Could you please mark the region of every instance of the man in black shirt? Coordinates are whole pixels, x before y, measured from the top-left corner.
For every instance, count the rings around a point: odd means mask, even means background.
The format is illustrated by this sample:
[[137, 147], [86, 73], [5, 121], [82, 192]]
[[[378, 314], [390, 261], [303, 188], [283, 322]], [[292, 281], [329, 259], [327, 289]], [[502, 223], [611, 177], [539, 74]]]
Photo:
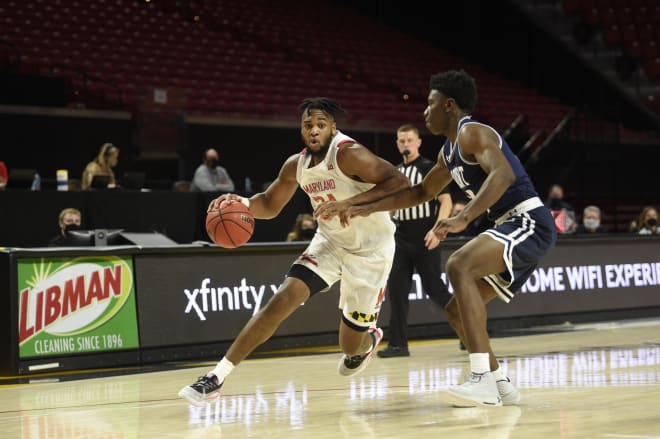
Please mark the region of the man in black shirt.
[[[435, 303], [444, 308], [451, 296], [441, 278], [442, 268], [439, 240], [432, 230], [437, 220], [449, 217], [452, 207], [452, 200], [449, 192], [446, 188], [437, 198], [414, 207], [398, 210], [392, 215], [398, 227], [395, 234], [396, 248], [394, 259], [387, 286], [388, 296], [391, 311], [388, 347], [377, 352], [378, 356], [382, 358], [408, 356], [407, 319], [412, 278], [415, 269], [420, 276], [424, 290]], [[429, 170], [434, 166], [435, 162], [420, 155], [419, 150], [422, 142], [417, 128], [412, 125], [403, 125], [397, 129], [397, 147], [403, 158], [403, 162], [398, 165], [398, 169], [410, 179], [412, 185], [420, 183]]]

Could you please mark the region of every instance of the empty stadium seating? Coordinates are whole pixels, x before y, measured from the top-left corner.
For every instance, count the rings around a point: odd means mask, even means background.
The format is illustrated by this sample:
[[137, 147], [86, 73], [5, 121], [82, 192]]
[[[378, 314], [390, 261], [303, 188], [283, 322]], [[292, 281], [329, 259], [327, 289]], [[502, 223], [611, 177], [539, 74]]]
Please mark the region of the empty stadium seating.
[[[650, 82], [660, 82], [660, 50], [658, 46], [660, 42], [660, 3], [656, 0], [563, 0], [563, 7], [567, 13], [580, 16], [601, 34], [603, 42], [610, 47], [619, 47], [635, 62], [642, 67]], [[656, 101], [660, 96], [647, 96], [643, 100], [653, 111], [658, 111]]]
[[0, 39], [13, 43], [20, 50], [20, 71], [68, 77], [70, 104], [90, 108], [133, 109], [143, 95], [155, 87], [183, 89], [186, 94], [186, 111], [192, 115], [264, 118], [294, 120], [296, 106], [305, 96], [325, 95], [337, 98], [349, 111], [349, 121], [373, 126], [391, 128], [406, 122], [420, 123], [425, 106], [429, 74], [445, 69], [464, 68], [478, 79], [480, 99], [474, 114], [504, 130], [519, 114], [526, 114], [531, 132], [550, 131], [570, 109], [554, 99], [542, 96], [516, 82], [502, 78], [460, 58], [373, 21], [348, 8], [328, 2], [303, 3], [290, 0], [271, 2], [265, 0], [216, 2], [164, 0], [157, 2], [130, 0], [100, 0], [93, 2], [78, 0], [10, 0], [0, 5]]

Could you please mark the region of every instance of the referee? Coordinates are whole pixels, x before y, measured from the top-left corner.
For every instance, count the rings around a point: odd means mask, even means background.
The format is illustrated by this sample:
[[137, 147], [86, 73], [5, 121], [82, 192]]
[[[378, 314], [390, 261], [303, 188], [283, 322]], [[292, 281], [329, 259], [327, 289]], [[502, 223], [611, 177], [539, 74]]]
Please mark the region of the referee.
[[[447, 187], [435, 199], [413, 207], [398, 210], [392, 215], [397, 225], [395, 237], [396, 243], [396, 250], [387, 286], [388, 295], [391, 311], [388, 347], [377, 352], [378, 356], [382, 358], [409, 356], [407, 330], [407, 319], [409, 304], [408, 296], [411, 289], [414, 270], [420, 275], [424, 290], [434, 302], [444, 308], [451, 296], [441, 278], [442, 271], [439, 242], [432, 230], [437, 220], [449, 217], [452, 207], [452, 199]], [[403, 125], [397, 129], [397, 147], [403, 158], [403, 162], [397, 168], [409, 179], [412, 185], [420, 183], [433, 166], [434, 162], [420, 155], [419, 151], [422, 141], [419, 135], [419, 131], [414, 125]]]

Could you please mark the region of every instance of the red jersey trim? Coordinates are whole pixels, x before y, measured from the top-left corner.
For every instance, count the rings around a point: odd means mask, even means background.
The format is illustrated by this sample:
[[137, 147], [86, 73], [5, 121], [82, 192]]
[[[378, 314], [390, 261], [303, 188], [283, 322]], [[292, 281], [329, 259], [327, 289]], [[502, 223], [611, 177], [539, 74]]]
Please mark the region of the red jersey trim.
[[343, 144], [348, 143], [356, 143], [355, 140], [351, 139], [345, 139], [337, 144], [337, 149], [340, 149]]

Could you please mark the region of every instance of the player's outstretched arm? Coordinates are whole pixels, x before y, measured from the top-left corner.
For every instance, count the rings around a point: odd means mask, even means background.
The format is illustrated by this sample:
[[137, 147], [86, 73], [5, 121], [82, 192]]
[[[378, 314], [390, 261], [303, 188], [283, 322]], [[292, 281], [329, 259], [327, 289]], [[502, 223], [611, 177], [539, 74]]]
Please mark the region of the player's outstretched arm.
[[345, 200], [327, 202], [318, 206], [314, 213], [317, 218], [326, 220], [338, 215], [342, 218], [342, 213], [352, 206], [363, 204], [382, 198], [410, 185], [409, 180], [390, 163], [374, 154], [361, 144], [343, 145], [337, 156], [337, 163], [342, 172], [357, 181], [375, 184], [372, 188]]
[[434, 166], [427, 174], [421, 183], [413, 186], [407, 186], [390, 195], [375, 201], [365, 204], [350, 207], [345, 213], [348, 218], [359, 216], [366, 216], [374, 212], [381, 211], [390, 211], [415, 206], [436, 197], [441, 190], [451, 182], [451, 175], [440, 157]]
[[268, 187], [264, 192], [258, 193], [247, 200], [240, 196], [235, 194], [224, 194], [212, 201], [209, 206], [209, 211], [219, 207], [221, 202], [225, 200], [235, 200], [245, 202], [248, 206], [250, 211], [255, 218], [262, 219], [270, 219], [276, 217], [287, 203], [291, 200], [298, 186], [296, 178], [296, 171], [299, 154], [295, 154], [288, 158], [280, 170], [278, 176]]

